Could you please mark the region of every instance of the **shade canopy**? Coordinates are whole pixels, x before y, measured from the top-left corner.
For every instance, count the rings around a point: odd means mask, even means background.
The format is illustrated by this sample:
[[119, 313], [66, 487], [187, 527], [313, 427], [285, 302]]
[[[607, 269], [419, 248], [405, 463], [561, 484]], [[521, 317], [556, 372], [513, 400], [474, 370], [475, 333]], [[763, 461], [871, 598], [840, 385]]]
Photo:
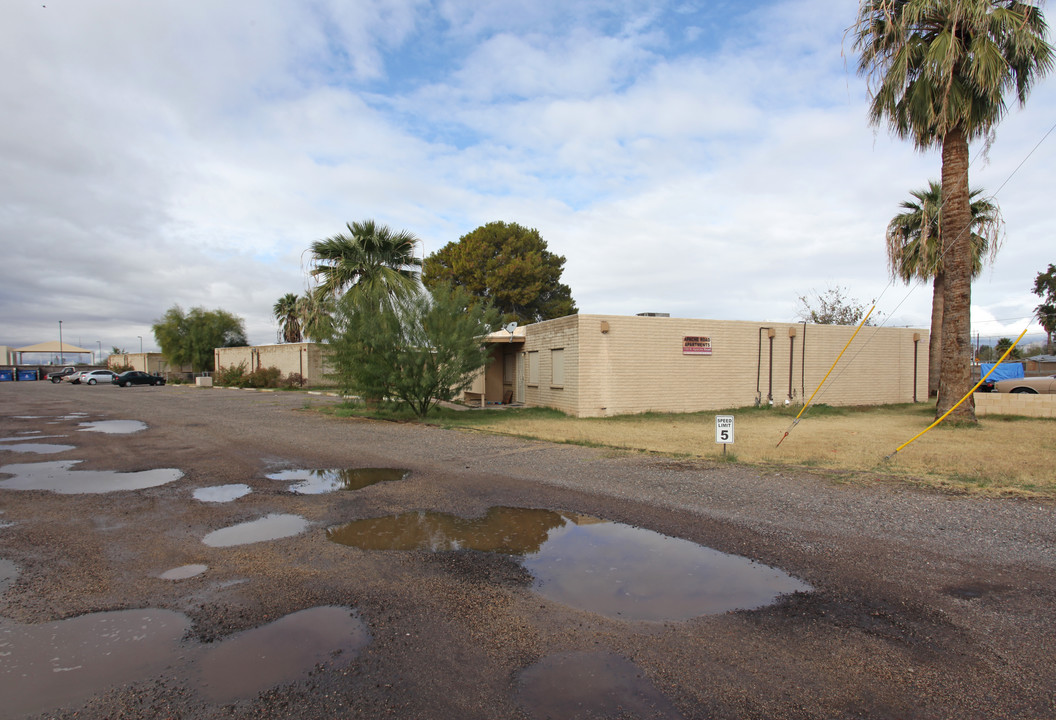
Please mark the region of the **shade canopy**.
[[15, 352], [24, 353], [39, 353], [78, 354], [82, 353], [87, 354], [93, 354], [92, 350], [86, 349], [63, 342], [60, 347], [59, 341], [47, 341], [49, 342], [40, 343], [15, 349]]

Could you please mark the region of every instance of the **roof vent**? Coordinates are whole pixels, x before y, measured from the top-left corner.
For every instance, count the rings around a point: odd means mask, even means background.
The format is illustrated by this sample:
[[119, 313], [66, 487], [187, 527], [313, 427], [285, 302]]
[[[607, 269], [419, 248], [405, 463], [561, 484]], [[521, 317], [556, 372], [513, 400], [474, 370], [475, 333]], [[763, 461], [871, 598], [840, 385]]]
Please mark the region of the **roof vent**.
[[652, 312], [644, 312], [642, 313], [637, 313], [637, 316], [642, 317], [670, 317], [670, 313]]

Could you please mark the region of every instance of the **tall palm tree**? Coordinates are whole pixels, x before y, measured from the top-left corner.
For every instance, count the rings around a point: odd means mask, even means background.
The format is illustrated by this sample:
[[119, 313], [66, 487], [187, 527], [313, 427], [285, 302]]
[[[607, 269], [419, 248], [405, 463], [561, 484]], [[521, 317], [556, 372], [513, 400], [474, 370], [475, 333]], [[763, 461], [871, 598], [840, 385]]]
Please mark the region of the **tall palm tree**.
[[298, 305], [300, 299], [295, 293], [287, 293], [278, 300], [273, 307], [273, 313], [279, 324], [278, 335], [279, 342], [298, 343], [302, 341], [303, 337], [301, 326], [300, 314]]
[[421, 285], [419, 280], [422, 260], [414, 254], [419, 239], [412, 232], [391, 230], [388, 226], [368, 220], [346, 224], [349, 234], [341, 234], [311, 243], [312, 267], [309, 273], [315, 278], [322, 293], [329, 298], [335, 299], [351, 288], [381, 288], [394, 298], [414, 291]]
[[323, 292], [320, 286], [306, 291], [305, 295], [297, 298], [297, 313], [304, 336], [312, 341], [319, 342], [329, 339], [333, 326], [333, 300]]
[[[919, 150], [941, 146], [944, 204], [940, 232], [945, 272], [941, 365], [937, 413], [943, 414], [971, 389], [970, 299], [971, 295], [970, 204], [968, 174], [970, 141], [990, 136], [1007, 109], [1005, 94], [1013, 91], [1022, 105], [1035, 81], [1053, 67], [1053, 50], [1046, 40], [1047, 29], [1042, 12], [1033, 3], [1016, 0], [861, 0], [854, 31], [854, 48], [860, 52], [858, 71], [870, 79], [870, 121], [876, 126], [885, 119], [898, 137], [911, 138]], [[957, 409], [956, 418], [975, 423], [974, 403], [971, 398]]]
[[[930, 180], [928, 188], [910, 192], [914, 200], [902, 201], [901, 206], [905, 211], [897, 215], [889, 222], [886, 235], [888, 260], [892, 276], [908, 283], [915, 279], [933, 281], [933, 294], [931, 324], [929, 343], [929, 373], [928, 388], [929, 396], [935, 396], [938, 390], [941, 350], [941, 330], [944, 306], [943, 297], [945, 282], [944, 258], [940, 241], [940, 212], [942, 205], [941, 184]], [[992, 263], [999, 247], [1002, 223], [997, 205], [987, 198], [978, 198], [982, 190], [975, 190], [970, 193], [972, 221], [971, 230], [972, 278], [979, 277], [985, 257]]]

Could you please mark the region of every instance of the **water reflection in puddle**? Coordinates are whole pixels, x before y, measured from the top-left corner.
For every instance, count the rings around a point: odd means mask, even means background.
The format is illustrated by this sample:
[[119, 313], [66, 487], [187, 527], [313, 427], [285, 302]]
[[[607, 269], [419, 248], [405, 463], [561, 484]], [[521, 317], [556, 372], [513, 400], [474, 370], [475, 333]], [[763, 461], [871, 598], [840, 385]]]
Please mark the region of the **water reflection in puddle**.
[[204, 502], [213, 502], [218, 503], [229, 502], [244, 496], [251, 492], [251, 488], [245, 484], [228, 484], [228, 485], [204, 487], [194, 490], [193, 497], [197, 500]]
[[13, 475], [10, 479], [0, 480], [0, 488], [19, 490], [45, 490], [63, 494], [90, 494], [143, 489], [173, 482], [183, 476], [182, 470], [165, 468], [133, 472], [99, 471], [76, 471], [71, 469], [80, 460], [66, 460], [41, 463], [0, 465], [0, 472]]
[[0, 625], [0, 695], [4, 699], [3, 713], [15, 716], [38, 712], [83, 700], [112, 685], [142, 679], [163, 671], [173, 660], [178, 643], [191, 625], [182, 613], [164, 610], [125, 610], [114, 612], [91, 614], [57, 622], [30, 626], [14, 624]]
[[214, 702], [223, 703], [253, 696], [267, 688], [296, 680], [312, 667], [339, 654], [348, 654], [346, 661], [369, 642], [370, 636], [365, 624], [345, 608], [331, 606], [313, 608], [288, 615], [270, 624], [235, 635], [209, 650], [198, 664], [200, 684], [207, 697]]
[[358, 490], [377, 483], [402, 480], [410, 474], [410, 470], [389, 468], [346, 468], [342, 469], [319, 469], [315, 470], [303, 469], [287, 470], [266, 475], [270, 479], [284, 481], [300, 481], [289, 486], [289, 491], [301, 494], [321, 494], [343, 490]]
[[102, 432], [108, 434], [129, 434], [141, 431], [147, 429], [147, 424], [141, 421], [129, 420], [109, 420], [103, 421], [84, 422], [79, 423], [80, 431]]
[[180, 580], [192, 578], [202, 574], [208, 569], [208, 566], [203, 564], [187, 564], [169, 570], [158, 576], [162, 579], [169, 580]]
[[492, 508], [482, 518], [466, 519], [447, 514], [420, 512], [356, 521], [326, 531], [331, 541], [370, 550], [430, 549], [434, 551], [468, 549], [516, 555], [534, 577], [533, 589], [551, 600], [615, 618], [634, 620], [684, 620], [700, 615], [763, 607], [781, 595], [811, 589], [808, 585], [777, 569], [680, 539], [620, 523], [540, 509]]
[[52, 454], [75, 449], [75, 445], [41, 443], [15, 443], [0, 445], [0, 451], [6, 451], [26, 453], [45, 454]]
[[[13, 562], [5, 559], [0, 559], [0, 595], [11, 585], [18, 575], [18, 568]], [[0, 657], [3, 657], [2, 652], [0, 652]]]
[[611, 653], [589, 652], [575, 652], [552, 655], [518, 673], [518, 701], [531, 717], [540, 719], [559, 718], [566, 720], [625, 717], [672, 720], [683, 717], [673, 705], [642, 672], [641, 668], [622, 657]]
[[207, 545], [213, 547], [226, 547], [278, 539], [297, 535], [304, 531], [308, 525], [307, 520], [299, 515], [287, 514], [270, 514], [257, 520], [243, 523], [214, 531], [205, 536], [202, 541]]
[[180, 612], [151, 609], [95, 613], [53, 623], [22, 625], [0, 620], [0, 716], [20, 717], [78, 704], [109, 689], [163, 674], [196, 687], [213, 702], [227, 702], [255, 695], [275, 685], [304, 679], [318, 663], [334, 661], [346, 666], [371, 639], [365, 624], [347, 608], [324, 606], [293, 613], [267, 625], [243, 632], [220, 642], [203, 646], [180, 641], [190, 628], [190, 620]]

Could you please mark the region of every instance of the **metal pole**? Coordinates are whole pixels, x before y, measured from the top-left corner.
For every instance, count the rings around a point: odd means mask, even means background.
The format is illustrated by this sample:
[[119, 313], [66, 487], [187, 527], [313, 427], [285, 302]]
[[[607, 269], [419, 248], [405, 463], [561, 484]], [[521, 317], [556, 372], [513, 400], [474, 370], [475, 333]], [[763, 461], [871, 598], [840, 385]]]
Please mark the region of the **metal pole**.
[[60, 365], [64, 365], [63, 347], [62, 332], [62, 320], [59, 321], [59, 355]]

